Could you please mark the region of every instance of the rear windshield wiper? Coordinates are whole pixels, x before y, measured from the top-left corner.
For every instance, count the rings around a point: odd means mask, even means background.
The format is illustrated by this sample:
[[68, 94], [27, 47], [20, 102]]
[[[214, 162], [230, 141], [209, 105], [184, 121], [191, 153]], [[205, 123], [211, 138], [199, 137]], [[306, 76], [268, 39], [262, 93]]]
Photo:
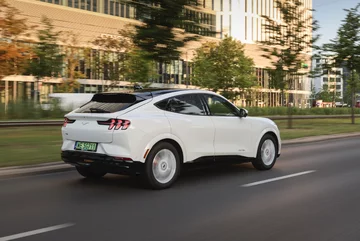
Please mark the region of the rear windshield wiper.
[[90, 112], [93, 113], [110, 113], [110, 111], [108, 111], [98, 108], [90, 108]]

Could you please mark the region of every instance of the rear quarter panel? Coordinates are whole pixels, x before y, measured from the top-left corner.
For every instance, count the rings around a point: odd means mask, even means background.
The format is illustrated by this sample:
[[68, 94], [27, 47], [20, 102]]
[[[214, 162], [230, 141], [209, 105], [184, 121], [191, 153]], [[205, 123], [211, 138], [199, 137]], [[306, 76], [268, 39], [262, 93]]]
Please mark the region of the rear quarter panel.
[[131, 120], [131, 123], [127, 137], [126, 141], [121, 135], [118, 139], [114, 135], [114, 141], [128, 142], [121, 144], [131, 145], [131, 155], [132, 159], [136, 161], [145, 162], [144, 156], [147, 149], [151, 149], [154, 144], [161, 140], [166, 139], [172, 139], [176, 141], [172, 135], [170, 133], [171, 131], [169, 122], [164, 112], [160, 110], [154, 106], [150, 104], [139, 108], [134, 111], [125, 114], [117, 117]]

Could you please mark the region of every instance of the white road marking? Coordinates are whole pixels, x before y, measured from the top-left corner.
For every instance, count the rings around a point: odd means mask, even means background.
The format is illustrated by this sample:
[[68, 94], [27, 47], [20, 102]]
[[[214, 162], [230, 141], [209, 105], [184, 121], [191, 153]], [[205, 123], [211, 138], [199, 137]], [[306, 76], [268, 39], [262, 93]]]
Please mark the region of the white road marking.
[[268, 179], [261, 181], [250, 183], [242, 185], [242, 187], [249, 187], [263, 184], [267, 183], [281, 180], [298, 176], [309, 174], [314, 172], [317, 170], [308, 170], [310, 171], [306, 171], [298, 173], [288, 175], [275, 178]]
[[54, 226], [44, 228], [26, 232], [21, 233], [4, 237], [0, 237], [0, 241], [8, 241], [16, 239], [18, 239], [26, 237], [43, 233], [65, 228], [75, 225], [76, 224], [70, 223], [64, 223], [66, 224], [62, 224]]

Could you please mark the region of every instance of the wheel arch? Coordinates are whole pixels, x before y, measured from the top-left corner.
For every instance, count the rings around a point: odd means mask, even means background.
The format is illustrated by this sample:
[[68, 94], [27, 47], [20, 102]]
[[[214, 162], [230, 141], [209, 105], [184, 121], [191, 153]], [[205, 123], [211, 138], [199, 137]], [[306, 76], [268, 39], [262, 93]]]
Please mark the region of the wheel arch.
[[167, 139], [163, 139], [154, 144], [153, 147], [160, 143], [165, 142], [166, 142], [174, 146], [178, 152], [178, 155], [179, 153], [181, 163], [185, 162], [184, 161], [184, 154], [182, 149], [179, 143], [172, 139], [168, 138]]
[[256, 157], [257, 151], [259, 147], [261, 139], [266, 135], [272, 135], [270, 136], [274, 137], [276, 144], [275, 142], [277, 149], [278, 154], [280, 154], [281, 148], [281, 142], [280, 138], [278, 134], [276, 134], [276, 131], [270, 128], [267, 128], [263, 130], [259, 136], [258, 140], [256, 142], [254, 153], [254, 157]]
[[275, 142], [276, 146], [278, 152], [279, 148], [279, 141], [277, 136], [273, 131], [269, 131], [267, 132], [262, 136], [268, 135], [272, 136], [275, 140], [276, 144]]
[[166, 142], [171, 144], [175, 147], [178, 152], [181, 159], [181, 163], [184, 163], [186, 160], [186, 155], [185, 151], [184, 146], [180, 139], [179, 140], [176, 136], [170, 135], [162, 135], [155, 138], [147, 144], [146, 148], [145, 146], [144, 154], [142, 158], [142, 162], [145, 162], [147, 156], [153, 147], [158, 144], [162, 142]]

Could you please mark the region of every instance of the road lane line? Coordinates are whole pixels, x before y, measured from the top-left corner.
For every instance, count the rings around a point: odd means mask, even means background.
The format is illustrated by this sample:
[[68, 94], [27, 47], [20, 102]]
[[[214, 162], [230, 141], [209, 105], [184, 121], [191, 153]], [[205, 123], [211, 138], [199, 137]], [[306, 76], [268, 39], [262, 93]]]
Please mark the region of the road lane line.
[[250, 183], [242, 185], [242, 187], [250, 187], [267, 183], [281, 180], [298, 176], [309, 174], [314, 172], [317, 170], [308, 170], [310, 171], [306, 171], [298, 173], [288, 175], [275, 178], [268, 179], [261, 181]]
[[4, 237], [0, 237], [0, 241], [8, 241], [22, 238], [39, 234], [65, 228], [75, 225], [76, 224], [70, 223], [64, 223], [66, 224], [62, 224], [54, 226], [43, 228], [31, 231], [21, 233]]

